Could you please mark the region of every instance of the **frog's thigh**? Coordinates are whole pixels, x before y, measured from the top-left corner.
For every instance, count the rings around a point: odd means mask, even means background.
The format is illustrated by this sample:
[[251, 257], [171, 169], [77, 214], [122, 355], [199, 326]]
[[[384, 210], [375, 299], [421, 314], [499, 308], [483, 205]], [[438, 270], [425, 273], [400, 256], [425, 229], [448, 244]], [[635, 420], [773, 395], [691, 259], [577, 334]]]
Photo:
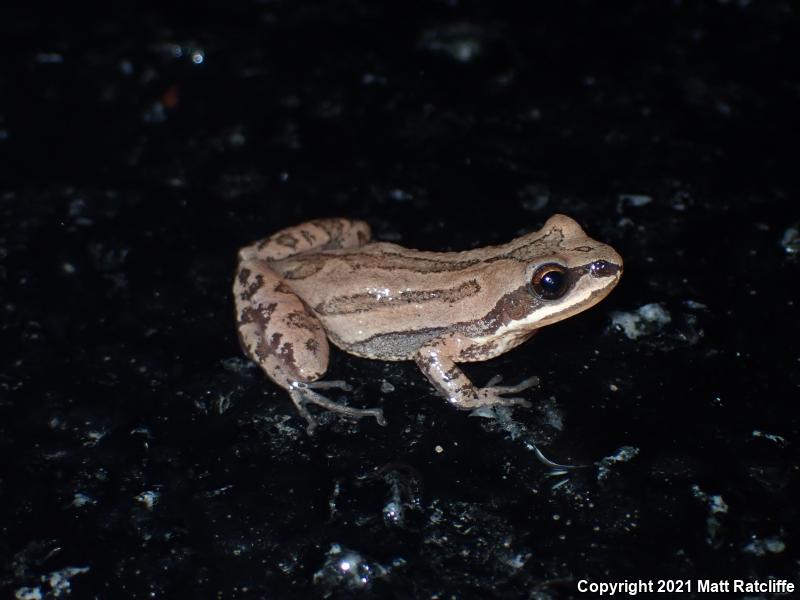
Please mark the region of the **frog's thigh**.
[[250, 358], [259, 364], [269, 377], [279, 385], [287, 389], [293, 381], [308, 382], [315, 381], [323, 376], [327, 368], [329, 359], [329, 347], [325, 332], [320, 323], [304, 304], [265, 262], [257, 260], [246, 260], [239, 263], [234, 285], [234, 291], [239, 338], [244, 351]]
[[240, 259], [244, 260], [256, 258], [274, 260], [278, 260], [313, 250], [320, 251], [342, 248], [349, 248], [362, 246], [370, 240], [371, 234], [369, 226], [366, 222], [339, 218], [329, 218], [313, 220], [284, 229], [245, 248], [240, 251]]

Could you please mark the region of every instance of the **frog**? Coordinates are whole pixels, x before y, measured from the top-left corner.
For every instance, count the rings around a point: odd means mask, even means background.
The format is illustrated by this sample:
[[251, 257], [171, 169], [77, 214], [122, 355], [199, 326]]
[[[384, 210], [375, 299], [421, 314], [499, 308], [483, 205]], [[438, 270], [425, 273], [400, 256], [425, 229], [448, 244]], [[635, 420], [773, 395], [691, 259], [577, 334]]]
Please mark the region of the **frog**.
[[240, 249], [233, 287], [238, 338], [244, 354], [257, 364], [271, 381], [287, 392], [311, 435], [318, 422], [308, 407], [313, 406], [353, 419], [372, 417], [381, 425], [387, 424], [381, 408], [358, 408], [328, 399], [323, 390], [353, 390], [345, 381], [323, 379], [328, 368], [331, 344], [347, 353], [364, 358], [386, 361], [414, 361], [438, 394], [457, 409], [468, 410], [500, 406], [530, 406], [530, 402], [518, 394], [536, 385], [538, 378], [530, 377], [515, 385], [498, 385], [500, 377], [494, 377], [483, 387], [475, 386], [458, 364], [490, 360], [524, 343], [542, 328], [578, 314], [602, 301], [622, 278], [623, 258], [610, 246], [590, 238], [573, 218], [555, 213], [539, 229], [502, 244], [448, 252], [422, 251], [383, 241], [372, 241], [370, 225], [362, 220], [331, 218], [311, 220], [279, 231]]

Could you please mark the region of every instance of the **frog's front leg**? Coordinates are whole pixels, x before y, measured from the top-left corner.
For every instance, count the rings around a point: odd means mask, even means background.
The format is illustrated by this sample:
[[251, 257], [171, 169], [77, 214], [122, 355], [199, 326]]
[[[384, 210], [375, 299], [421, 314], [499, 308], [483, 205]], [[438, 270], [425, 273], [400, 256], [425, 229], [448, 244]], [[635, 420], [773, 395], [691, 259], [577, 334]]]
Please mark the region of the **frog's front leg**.
[[514, 386], [498, 386], [493, 384], [499, 381], [499, 377], [492, 378], [486, 387], [477, 388], [457, 365], [455, 360], [464, 349], [451, 338], [441, 338], [430, 342], [418, 349], [414, 357], [416, 363], [437, 391], [456, 407], [462, 409], [472, 409], [484, 406], [499, 405], [514, 405], [531, 406], [527, 400], [517, 397], [505, 398], [504, 394], [515, 394], [530, 388], [538, 384], [538, 377], [531, 377]]
[[316, 424], [306, 405], [310, 403], [352, 418], [372, 416], [381, 424], [386, 424], [381, 409], [357, 409], [335, 403], [315, 391], [315, 389], [337, 388], [347, 390], [351, 388], [342, 381], [318, 381], [328, 368], [329, 346], [323, 327], [298, 296], [286, 285], [265, 260], [252, 258], [240, 261], [235, 278], [234, 291], [239, 338], [244, 352], [262, 368], [269, 378], [288, 392], [299, 412], [307, 420], [309, 434]]

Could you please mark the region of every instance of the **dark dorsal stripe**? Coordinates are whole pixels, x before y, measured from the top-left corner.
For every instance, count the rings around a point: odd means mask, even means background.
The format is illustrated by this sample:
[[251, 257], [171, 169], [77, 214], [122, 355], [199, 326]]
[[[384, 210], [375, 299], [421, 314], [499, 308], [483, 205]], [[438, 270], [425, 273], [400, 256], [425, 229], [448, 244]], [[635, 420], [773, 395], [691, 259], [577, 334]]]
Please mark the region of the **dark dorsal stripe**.
[[427, 290], [415, 290], [403, 291], [390, 295], [383, 296], [379, 289], [374, 292], [335, 297], [314, 306], [315, 313], [326, 316], [351, 314], [406, 304], [422, 304], [434, 302], [453, 303], [480, 293], [481, 288], [476, 280], [472, 279], [450, 288]]

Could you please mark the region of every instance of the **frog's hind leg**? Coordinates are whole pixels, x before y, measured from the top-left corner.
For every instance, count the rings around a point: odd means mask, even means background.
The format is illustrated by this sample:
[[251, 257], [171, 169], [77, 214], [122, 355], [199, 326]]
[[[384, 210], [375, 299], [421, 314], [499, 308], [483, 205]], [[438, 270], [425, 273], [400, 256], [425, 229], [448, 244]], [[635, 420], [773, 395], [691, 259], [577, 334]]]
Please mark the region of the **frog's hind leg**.
[[307, 430], [310, 435], [316, 425], [316, 421], [306, 408], [306, 404], [315, 404], [325, 409], [353, 419], [358, 419], [364, 417], [374, 417], [379, 425], [386, 426], [386, 421], [381, 408], [359, 409], [336, 403], [318, 393], [313, 389], [325, 389], [336, 388], [349, 391], [353, 388], [342, 381], [317, 381], [315, 382], [294, 382], [292, 386], [288, 391], [298, 411], [308, 422]]
[[326, 372], [329, 360], [329, 346], [324, 328], [298, 296], [286, 285], [265, 260], [253, 259], [240, 261], [234, 283], [234, 292], [239, 339], [244, 353], [258, 364], [270, 379], [288, 391], [300, 413], [307, 420], [309, 432], [316, 425], [305, 404], [311, 403], [352, 418], [372, 416], [381, 424], [385, 422], [380, 409], [355, 409], [332, 402], [313, 390], [330, 388], [349, 389], [346, 383], [339, 381], [318, 381]]
[[240, 250], [240, 261], [257, 258], [264, 260], [281, 260], [304, 252], [359, 247], [370, 241], [371, 233], [368, 223], [362, 221], [339, 218], [329, 218], [310, 221], [281, 230], [274, 234]]

